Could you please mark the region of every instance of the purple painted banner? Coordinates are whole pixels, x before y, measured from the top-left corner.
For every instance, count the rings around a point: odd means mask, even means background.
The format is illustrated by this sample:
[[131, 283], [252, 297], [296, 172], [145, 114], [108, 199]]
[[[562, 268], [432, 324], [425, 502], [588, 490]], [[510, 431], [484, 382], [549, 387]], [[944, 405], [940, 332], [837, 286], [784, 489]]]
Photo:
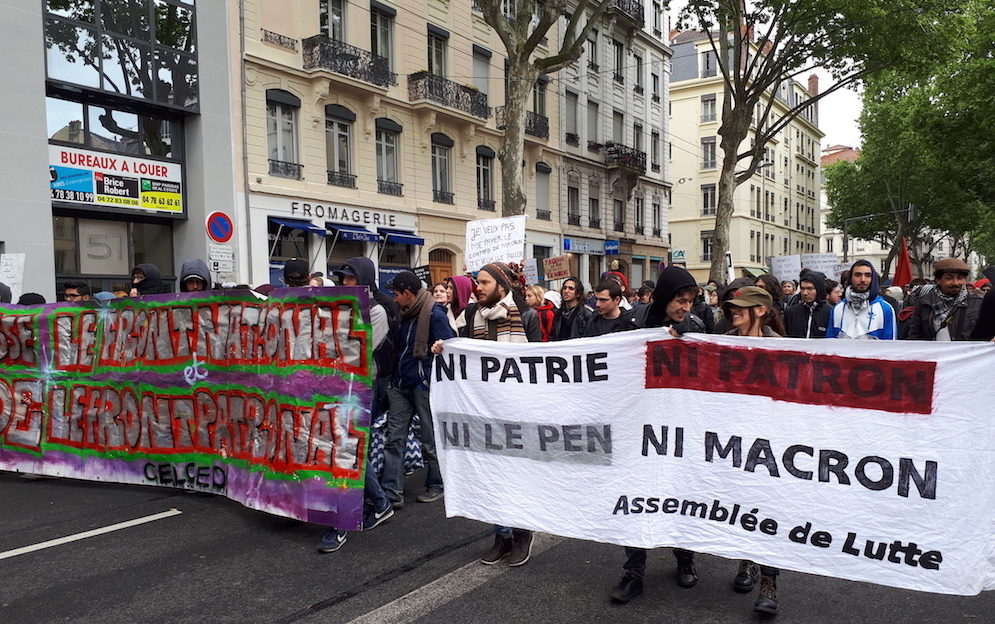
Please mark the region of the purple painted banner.
[[0, 305], [0, 469], [64, 477], [181, 488], [221, 494], [254, 509], [347, 530], [360, 529], [370, 421], [372, 344], [366, 288], [277, 288], [268, 298], [249, 291], [212, 291], [113, 300], [104, 306], [92, 301], [34, 306]]

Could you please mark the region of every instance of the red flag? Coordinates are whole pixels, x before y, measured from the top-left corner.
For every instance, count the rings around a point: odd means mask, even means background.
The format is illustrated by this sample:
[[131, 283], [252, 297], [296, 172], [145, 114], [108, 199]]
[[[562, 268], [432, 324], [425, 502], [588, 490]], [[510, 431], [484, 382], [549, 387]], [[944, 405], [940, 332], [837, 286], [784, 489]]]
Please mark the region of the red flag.
[[906, 286], [912, 279], [912, 267], [908, 251], [906, 238], [902, 236], [898, 260], [892, 282], [894, 286]]

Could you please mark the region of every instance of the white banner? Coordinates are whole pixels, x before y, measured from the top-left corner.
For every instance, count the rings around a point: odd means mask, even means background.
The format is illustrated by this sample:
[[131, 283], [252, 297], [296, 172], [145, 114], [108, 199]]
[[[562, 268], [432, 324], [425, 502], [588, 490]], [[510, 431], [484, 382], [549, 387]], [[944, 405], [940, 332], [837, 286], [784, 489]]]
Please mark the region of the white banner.
[[953, 344], [831, 340], [758, 339], [694, 334], [676, 340], [657, 329], [555, 343], [509, 344], [467, 339], [448, 340], [436, 364], [431, 396], [437, 442], [446, 488], [446, 514], [581, 539], [648, 548], [671, 546], [732, 558], [745, 558], [791, 570], [932, 592], [968, 595], [995, 588], [995, 451], [995, 418], [964, 389], [995, 387], [995, 346], [989, 343]]
[[470, 271], [477, 271], [486, 264], [493, 262], [510, 262], [519, 263], [524, 260], [526, 228], [526, 217], [522, 215], [512, 217], [477, 220], [466, 223], [466, 268]]
[[793, 255], [774, 257], [771, 258], [771, 274], [775, 276], [780, 283], [787, 280], [797, 281], [802, 267], [800, 255]]

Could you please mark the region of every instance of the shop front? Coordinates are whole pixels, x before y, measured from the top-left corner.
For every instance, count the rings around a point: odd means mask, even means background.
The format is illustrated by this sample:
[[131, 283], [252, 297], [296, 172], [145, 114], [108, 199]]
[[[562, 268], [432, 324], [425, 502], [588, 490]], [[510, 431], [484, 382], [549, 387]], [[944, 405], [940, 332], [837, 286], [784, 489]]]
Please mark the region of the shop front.
[[600, 280], [600, 275], [604, 272], [606, 264], [605, 247], [605, 240], [574, 237], [570, 238], [563, 238], [563, 252], [570, 254], [570, 264], [572, 272], [583, 281], [586, 290], [593, 288]]

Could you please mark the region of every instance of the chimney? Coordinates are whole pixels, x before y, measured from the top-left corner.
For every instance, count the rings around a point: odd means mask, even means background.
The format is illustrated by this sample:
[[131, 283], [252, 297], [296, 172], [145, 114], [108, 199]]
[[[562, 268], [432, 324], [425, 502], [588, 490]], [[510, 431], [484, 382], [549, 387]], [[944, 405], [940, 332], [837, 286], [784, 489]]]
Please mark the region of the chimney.
[[[810, 97], [816, 97], [819, 93], [819, 77], [814, 73], [808, 77], [808, 90]], [[813, 113], [813, 117], [817, 126], [819, 122], [818, 104], [817, 102], [812, 105]]]
[[68, 132], [66, 140], [69, 142], [78, 143], [83, 143], [83, 133], [82, 122], [79, 120], [69, 121], [68, 128]]

